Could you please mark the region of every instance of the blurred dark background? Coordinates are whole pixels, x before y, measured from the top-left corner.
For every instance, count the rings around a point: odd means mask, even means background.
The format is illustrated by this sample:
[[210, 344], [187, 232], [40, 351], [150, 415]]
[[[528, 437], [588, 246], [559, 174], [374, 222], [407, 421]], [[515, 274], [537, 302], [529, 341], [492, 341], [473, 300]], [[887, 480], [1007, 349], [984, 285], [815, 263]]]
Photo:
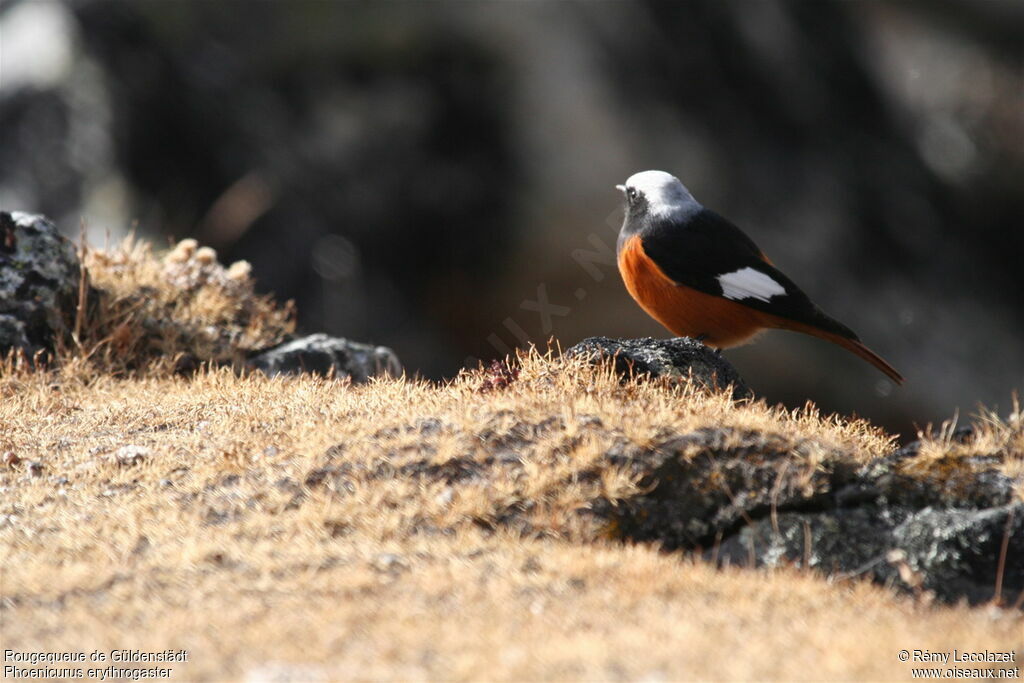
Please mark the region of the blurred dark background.
[[889, 2], [733, 1], [610, 3], [353, 3], [303, 0], [253, 2], [0, 0], [0, 209], [48, 213], [72, 236], [84, 218], [93, 245], [135, 230], [161, 244], [190, 235], [218, 250], [222, 262], [250, 260], [261, 290], [297, 300], [301, 328], [392, 346], [409, 369], [431, 378], [451, 377], [465, 364], [554, 336], [565, 347], [587, 336], [668, 336], [629, 299], [609, 258], [621, 218], [615, 185], [637, 170], [660, 169], [675, 173], [703, 203], [734, 220], [827, 311], [846, 323], [909, 378], [899, 390], [859, 359], [817, 340], [777, 331], [727, 355], [760, 395], [797, 407], [810, 398], [826, 409], [859, 414], [905, 434], [984, 404], [1006, 411], [1013, 391], [1024, 386], [1024, 4], [1018, 0]]

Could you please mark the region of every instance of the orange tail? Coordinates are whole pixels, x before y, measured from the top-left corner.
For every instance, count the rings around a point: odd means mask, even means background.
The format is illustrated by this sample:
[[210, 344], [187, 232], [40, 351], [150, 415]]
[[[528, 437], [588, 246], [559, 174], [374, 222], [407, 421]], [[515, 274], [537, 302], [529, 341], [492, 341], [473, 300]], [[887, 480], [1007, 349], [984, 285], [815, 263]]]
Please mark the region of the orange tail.
[[902, 385], [906, 379], [891, 365], [861, 342], [825, 332], [822, 337], [839, 345], [875, 366], [879, 370], [885, 374], [894, 382], [898, 385]]
[[808, 325], [786, 320], [783, 328], [801, 332], [827, 340], [840, 346], [870, 363], [887, 376], [898, 385], [904, 384], [905, 379], [894, 367], [858, 340], [852, 339]]

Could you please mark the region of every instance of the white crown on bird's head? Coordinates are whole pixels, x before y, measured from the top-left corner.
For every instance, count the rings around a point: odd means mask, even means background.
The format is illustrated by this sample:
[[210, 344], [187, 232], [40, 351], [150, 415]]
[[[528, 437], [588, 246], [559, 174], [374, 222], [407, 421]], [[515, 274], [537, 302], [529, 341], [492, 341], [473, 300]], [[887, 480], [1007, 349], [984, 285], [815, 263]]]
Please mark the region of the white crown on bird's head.
[[646, 198], [648, 213], [655, 217], [666, 217], [680, 212], [689, 210], [699, 205], [685, 186], [674, 176], [666, 172], [657, 170], [649, 170], [633, 174], [628, 178], [625, 184], [616, 187], [624, 192], [634, 189]]

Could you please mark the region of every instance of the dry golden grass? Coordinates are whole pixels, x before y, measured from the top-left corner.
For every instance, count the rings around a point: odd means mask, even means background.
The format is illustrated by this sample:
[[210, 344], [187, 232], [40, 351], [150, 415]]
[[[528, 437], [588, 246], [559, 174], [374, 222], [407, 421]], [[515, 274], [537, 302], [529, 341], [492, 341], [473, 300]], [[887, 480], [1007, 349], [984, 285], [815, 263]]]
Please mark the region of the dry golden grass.
[[[644, 444], [671, 430], [682, 433], [709, 426], [732, 426], [803, 438], [866, 460], [891, 450], [890, 438], [865, 424], [790, 413], [654, 383], [621, 383], [608, 373], [533, 355], [525, 359], [519, 379], [506, 388], [482, 393], [480, 372], [443, 386], [391, 378], [362, 386], [309, 377], [273, 380], [218, 370], [180, 377], [122, 379], [83, 373], [72, 365], [51, 373], [6, 372], [0, 383], [0, 451], [13, 451], [22, 463], [0, 469], [3, 647], [21, 650], [188, 648], [192, 660], [176, 666], [176, 676], [191, 679], [291, 676], [292, 680], [353, 678], [556, 679], [909, 678], [909, 667], [896, 659], [899, 648], [1009, 650], [1021, 646], [1022, 619], [1003, 611], [920, 605], [864, 583], [834, 583], [797, 571], [716, 570], [700, 562], [603, 539], [599, 522], [582, 511], [595, 496], [625, 497], [635, 486], [625, 473], [598, 467], [598, 456], [613, 438]], [[460, 478], [460, 472], [502, 454], [521, 465]], [[451, 478], [421, 476], [427, 467], [448, 465]], [[33, 477], [29, 461], [43, 465]]]
[[[608, 371], [534, 354], [524, 357], [518, 379], [477, 370], [443, 385], [388, 378], [362, 386], [314, 377], [268, 379], [223, 367], [175, 377], [168, 355], [228, 363], [290, 331], [290, 313], [254, 296], [244, 265], [225, 269], [189, 242], [159, 260], [142, 244], [88, 255], [90, 278], [103, 294], [82, 322], [80, 338], [49, 371], [32, 371], [12, 358], [0, 367], [0, 650], [57, 651], [187, 648], [191, 660], [173, 666], [176, 680], [479, 679], [909, 679], [911, 666], [897, 661], [899, 649], [1020, 649], [1024, 624], [1017, 612], [921, 604], [861, 582], [828, 580], [811, 572], [724, 570], [649, 546], [621, 543], [589, 508], [595, 500], [619, 500], [637, 492], [633, 476], [602, 457], [615, 444], [651, 445], [668, 436], [715, 426], [773, 434], [809, 472], [836, 453], [861, 463], [892, 452], [893, 439], [865, 422], [819, 416], [813, 408], [793, 413], [657, 382], [621, 382]], [[939, 439], [924, 445], [928, 459], [999, 452], [1008, 473], [1021, 468], [1020, 410], [1003, 423], [988, 415], [970, 445]]]
[[[993, 466], [1011, 478], [1024, 482], [1024, 410], [1015, 395], [1009, 416], [1004, 419], [992, 411], [981, 408], [972, 423], [970, 433], [962, 438], [955, 435], [956, 420], [950, 420], [934, 433], [921, 436], [921, 446], [918, 456], [905, 462], [900, 469], [909, 474], [952, 477], [966, 470], [979, 471]], [[1024, 501], [1024, 486], [1018, 486], [1017, 493]]]
[[107, 373], [165, 372], [169, 369], [190, 369], [203, 362], [240, 366], [248, 352], [276, 345], [295, 329], [292, 302], [280, 307], [269, 297], [255, 295], [250, 265], [242, 260], [226, 268], [219, 264], [214, 250], [198, 246], [194, 240], [184, 240], [158, 259], [149, 244], [129, 238], [111, 250], [84, 248], [83, 262], [95, 295], [75, 322], [76, 342], [59, 353], [58, 363], [74, 359]]

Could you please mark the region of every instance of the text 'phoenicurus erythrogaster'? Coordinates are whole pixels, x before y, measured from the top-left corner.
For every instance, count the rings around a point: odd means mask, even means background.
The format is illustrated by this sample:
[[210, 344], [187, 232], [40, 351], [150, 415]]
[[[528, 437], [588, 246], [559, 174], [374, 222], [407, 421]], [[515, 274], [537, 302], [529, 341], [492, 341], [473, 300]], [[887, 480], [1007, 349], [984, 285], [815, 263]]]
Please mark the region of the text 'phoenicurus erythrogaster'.
[[833, 342], [868, 361], [899, 385], [905, 380], [897, 370], [861, 342], [852, 330], [825, 314], [789, 278], [778, 270], [747, 235], [726, 219], [700, 205], [677, 178], [665, 172], [652, 170], [635, 174], [617, 188], [625, 194], [625, 219], [617, 242], [618, 266], [629, 294], [652, 317], [677, 336], [693, 337], [719, 349], [740, 345], [762, 330], [773, 328], [798, 331]]

